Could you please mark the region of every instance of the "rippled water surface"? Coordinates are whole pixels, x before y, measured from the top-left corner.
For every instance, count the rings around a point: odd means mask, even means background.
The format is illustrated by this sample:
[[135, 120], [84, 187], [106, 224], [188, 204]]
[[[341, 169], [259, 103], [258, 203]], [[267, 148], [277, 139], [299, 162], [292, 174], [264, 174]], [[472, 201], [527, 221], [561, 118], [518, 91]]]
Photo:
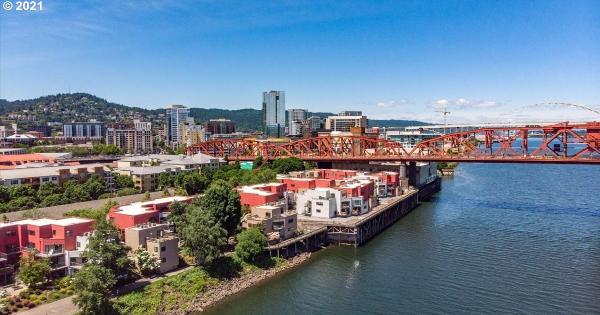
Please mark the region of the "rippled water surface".
[[332, 247], [315, 254], [309, 263], [231, 298], [206, 313], [213, 314], [374, 314], [471, 313], [600, 314], [600, 166], [461, 164], [454, 178], [443, 180], [443, 190], [432, 201], [421, 206], [361, 248]]

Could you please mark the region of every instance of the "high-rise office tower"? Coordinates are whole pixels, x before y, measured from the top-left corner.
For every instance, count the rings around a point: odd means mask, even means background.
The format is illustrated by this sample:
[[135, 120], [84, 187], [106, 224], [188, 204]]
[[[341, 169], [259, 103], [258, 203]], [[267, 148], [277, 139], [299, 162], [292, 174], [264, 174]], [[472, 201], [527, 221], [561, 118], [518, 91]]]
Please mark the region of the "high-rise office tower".
[[285, 132], [286, 115], [285, 104], [285, 91], [271, 91], [269, 92], [263, 92], [262, 114], [263, 116], [263, 131], [265, 136], [270, 137], [279, 137], [283, 136]]
[[171, 105], [166, 108], [167, 124], [167, 143], [174, 147], [178, 146], [182, 144], [181, 125], [186, 122], [189, 116], [189, 109], [182, 105]]

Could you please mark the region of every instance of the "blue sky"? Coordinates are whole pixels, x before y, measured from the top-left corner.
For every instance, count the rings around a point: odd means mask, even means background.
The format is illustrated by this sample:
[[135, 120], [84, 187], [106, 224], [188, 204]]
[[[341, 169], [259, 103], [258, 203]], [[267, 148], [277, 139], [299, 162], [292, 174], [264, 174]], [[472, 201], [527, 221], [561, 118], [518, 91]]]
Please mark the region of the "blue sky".
[[177, 1], [43, 0], [43, 12], [2, 11], [0, 25], [0, 98], [16, 100], [63, 92], [88, 92], [118, 103], [149, 108], [160, 108], [172, 103], [184, 104], [191, 107], [260, 108], [262, 90], [286, 90], [287, 108], [305, 108], [314, 111], [362, 110], [373, 118], [419, 119], [440, 122], [443, 118], [435, 110], [446, 106], [450, 112], [449, 122], [541, 120], [600, 120], [600, 116], [584, 110], [554, 106], [530, 106], [547, 100], [568, 101], [600, 108], [600, 1], [255, 1]]

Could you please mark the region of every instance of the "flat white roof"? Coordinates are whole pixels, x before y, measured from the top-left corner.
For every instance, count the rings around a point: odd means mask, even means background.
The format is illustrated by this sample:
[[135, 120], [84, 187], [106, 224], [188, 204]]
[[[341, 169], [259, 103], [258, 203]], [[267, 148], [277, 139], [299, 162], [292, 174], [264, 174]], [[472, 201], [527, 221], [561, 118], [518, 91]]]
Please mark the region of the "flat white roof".
[[107, 170], [106, 166], [103, 164], [98, 163], [94, 164], [69, 165], [53, 166], [47, 166], [28, 168], [23, 168], [4, 170], [0, 170], [0, 179], [4, 180], [9, 179], [15, 179], [35, 177], [41, 177], [58, 175], [58, 170], [65, 169], [74, 170], [82, 168], [87, 169], [91, 169], [97, 167], [102, 167]]
[[141, 202], [137, 202], [127, 205], [120, 206], [116, 212], [126, 215], [138, 215], [154, 211], [147, 208], [153, 205], [165, 203], [169, 203], [177, 201], [186, 201], [191, 199], [193, 197], [181, 196], [174, 196], [170, 197], [161, 198], [153, 200]]
[[84, 218], [73, 218], [53, 219], [43, 218], [41, 219], [29, 219], [0, 224], [0, 227], [19, 225], [32, 225], [39, 226], [52, 225], [67, 226], [82, 223], [92, 222], [95, 220]]

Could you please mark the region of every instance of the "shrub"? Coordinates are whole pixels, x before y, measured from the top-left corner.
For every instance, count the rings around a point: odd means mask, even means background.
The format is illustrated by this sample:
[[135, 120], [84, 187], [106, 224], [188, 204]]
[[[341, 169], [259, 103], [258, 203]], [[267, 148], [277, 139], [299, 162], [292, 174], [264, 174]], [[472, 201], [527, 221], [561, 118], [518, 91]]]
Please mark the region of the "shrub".
[[139, 192], [140, 191], [134, 188], [125, 188], [118, 190], [117, 193], [116, 192], [117, 196], [124, 196], [138, 194]]
[[108, 199], [113, 197], [113, 193], [103, 193], [105, 194], [101, 194], [98, 198], [99, 199]]

